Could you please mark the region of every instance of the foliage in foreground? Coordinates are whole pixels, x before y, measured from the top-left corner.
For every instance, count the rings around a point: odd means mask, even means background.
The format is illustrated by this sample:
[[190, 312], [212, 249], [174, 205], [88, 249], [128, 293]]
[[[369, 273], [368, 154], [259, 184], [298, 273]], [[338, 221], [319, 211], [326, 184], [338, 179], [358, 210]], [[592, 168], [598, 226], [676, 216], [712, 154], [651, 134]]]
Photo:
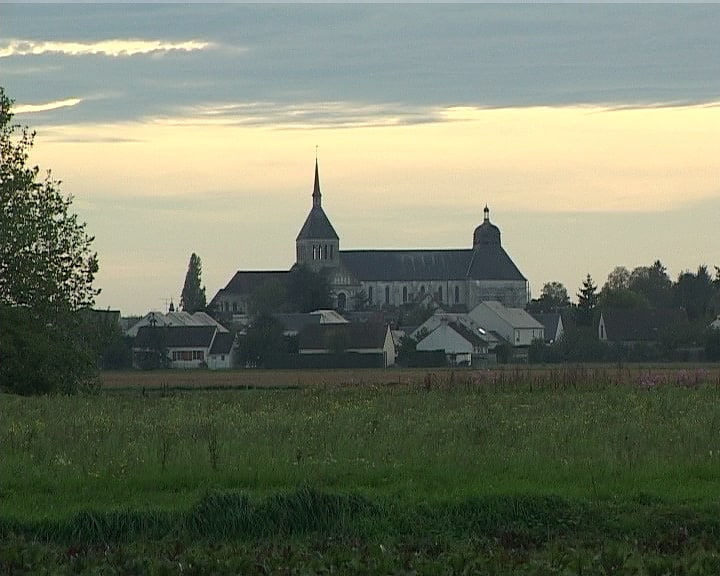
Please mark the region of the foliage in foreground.
[[90, 350], [84, 346], [83, 335], [78, 332], [73, 314], [82, 308], [92, 306], [98, 291], [92, 285], [98, 269], [97, 255], [91, 248], [93, 239], [86, 231], [86, 226], [72, 211], [72, 198], [60, 192], [60, 182], [52, 178], [49, 172], [41, 179], [39, 167], [28, 165], [29, 154], [34, 142], [34, 133], [27, 128], [13, 123], [12, 102], [0, 86], [0, 390], [28, 394], [73, 391], [88, 378], [88, 357]]
[[209, 494], [189, 511], [162, 514], [147, 512], [82, 513], [59, 523], [0, 523], [0, 573], [37, 573], [38, 569], [64, 573], [91, 573], [100, 568], [123, 574], [168, 574], [180, 572], [195, 574], [284, 574], [332, 572], [354, 574], [422, 573], [427, 574], [493, 573], [498, 574], [716, 574], [720, 566], [718, 505], [693, 510], [652, 499], [608, 506], [554, 497], [485, 497], [452, 504], [401, 504], [392, 501], [372, 502], [361, 496], [323, 493], [304, 488], [288, 494], [277, 494], [257, 501], [235, 492]]

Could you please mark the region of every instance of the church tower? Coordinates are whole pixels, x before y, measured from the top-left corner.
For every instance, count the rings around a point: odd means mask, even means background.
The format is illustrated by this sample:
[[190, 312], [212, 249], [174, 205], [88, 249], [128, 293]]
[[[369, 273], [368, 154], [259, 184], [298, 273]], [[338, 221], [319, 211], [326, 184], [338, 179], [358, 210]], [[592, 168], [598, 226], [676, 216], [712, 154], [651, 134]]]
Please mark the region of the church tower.
[[322, 207], [322, 196], [320, 188], [318, 162], [316, 157], [314, 187], [312, 197], [312, 207], [296, 239], [296, 265], [305, 265], [316, 272], [323, 268], [339, 266], [339, 238]]

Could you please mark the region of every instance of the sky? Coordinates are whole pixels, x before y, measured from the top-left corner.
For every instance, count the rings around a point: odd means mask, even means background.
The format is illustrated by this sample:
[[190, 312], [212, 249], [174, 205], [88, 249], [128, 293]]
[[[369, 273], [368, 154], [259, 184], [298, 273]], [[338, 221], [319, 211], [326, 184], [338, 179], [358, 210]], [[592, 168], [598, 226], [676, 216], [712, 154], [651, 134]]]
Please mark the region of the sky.
[[720, 264], [720, 4], [594, 4], [388, 4], [19, 4], [0, 3], [0, 85], [15, 102], [15, 120], [37, 131], [31, 162], [52, 171], [94, 240], [100, 263], [97, 308], [119, 309], [125, 315], [165, 309], [171, 298], [177, 305], [191, 253], [200, 255], [208, 300], [239, 270], [288, 270], [294, 262], [295, 239], [310, 208], [316, 155], [319, 163], [324, 208], [339, 235], [341, 249], [404, 248], [469, 248], [487, 203], [492, 221], [501, 229], [503, 246], [529, 282], [533, 298], [546, 282], [561, 281], [573, 297], [588, 273], [600, 287], [615, 266], [648, 266], [659, 258], [674, 280], [682, 271]]

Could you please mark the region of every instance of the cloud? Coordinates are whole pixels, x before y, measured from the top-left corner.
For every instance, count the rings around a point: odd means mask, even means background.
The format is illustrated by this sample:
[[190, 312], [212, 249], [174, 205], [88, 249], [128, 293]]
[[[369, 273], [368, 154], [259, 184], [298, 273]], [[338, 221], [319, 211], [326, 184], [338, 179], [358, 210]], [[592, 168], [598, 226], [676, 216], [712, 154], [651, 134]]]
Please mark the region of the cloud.
[[35, 113], [48, 111], [62, 108], [75, 106], [83, 100], [79, 98], [69, 98], [67, 99], [50, 102], [43, 104], [24, 104], [13, 106], [13, 113], [18, 114]]
[[0, 46], [0, 58], [15, 56], [38, 55], [49, 53], [63, 54], [71, 56], [96, 55], [102, 55], [116, 57], [179, 51], [189, 52], [203, 50], [211, 46], [210, 42], [194, 40], [178, 42], [155, 40], [127, 39], [115, 39], [92, 42], [40, 41], [12, 39]]
[[283, 129], [343, 128], [386, 127], [412, 125], [454, 120], [441, 107], [433, 106], [412, 105], [397, 102], [371, 103], [352, 101], [321, 101], [290, 104], [274, 102], [248, 102], [207, 104], [198, 106], [178, 107], [176, 113], [166, 117], [146, 118], [156, 124], [174, 126], [264, 126]]

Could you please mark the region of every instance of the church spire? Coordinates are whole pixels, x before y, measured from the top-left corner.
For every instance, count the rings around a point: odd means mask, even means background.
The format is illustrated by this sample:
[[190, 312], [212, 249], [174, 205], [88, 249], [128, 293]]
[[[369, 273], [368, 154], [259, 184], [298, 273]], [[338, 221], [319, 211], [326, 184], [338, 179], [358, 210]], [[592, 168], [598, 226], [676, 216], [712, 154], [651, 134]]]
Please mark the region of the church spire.
[[312, 193], [313, 201], [313, 206], [321, 207], [321, 195], [319, 178], [318, 161], [316, 156], [315, 174], [314, 185], [313, 195]]

